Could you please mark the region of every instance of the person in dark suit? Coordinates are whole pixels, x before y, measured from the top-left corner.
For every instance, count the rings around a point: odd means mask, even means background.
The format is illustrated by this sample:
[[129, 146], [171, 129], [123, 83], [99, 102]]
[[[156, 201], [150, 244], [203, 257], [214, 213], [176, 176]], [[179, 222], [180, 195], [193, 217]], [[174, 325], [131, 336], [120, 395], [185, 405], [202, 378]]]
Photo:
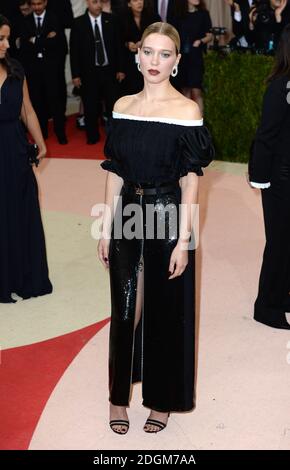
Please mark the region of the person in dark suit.
[[136, 59], [138, 51], [138, 47], [140, 47], [142, 34], [149, 25], [155, 22], [161, 21], [160, 16], [153, 13], [148, 9], [144, 0], [127, 0], [127, 7], [124, 11], [121, 23], [122, 35], [125, 46], [125, 69], [126, 77], [122, 83], [122, 95], [134, 94], [140, 92], [144, 85], [143, 75], [138, 71]]
[[13, 25], [11, 32], [10, 39], [9, 43], [10, 41], [9, 55], [14, 58], [22, 62], [20, 52], [20, 41], [21, 29], [22, 19], [32, 13], [32, 9], [31, 7], [30, 0], [17, 0], [17, 11], [15, 11], [14, 16], [12, 21]]
[[16, 0], [0, 0], [0, 14], [4, 15], [9, 21], [13, 21], [16, 15], [17, 16], [18, 14], [18, 1]]
[[70, 51], [71, 69], [74, 86], [80, 88], [84, 107], [87, 141], [88, 144], [95, 144], [100, 138], [98, 126], [98, 120], [99, 110], [98, 103], [104, 98], [106, 111], [105, 116], [110, 118], [115, 101], [118, 97], [118, 82], [120, 82], [125, 78], [123, 62], [124, 48], [122, 42], [117, 19], [114, 15], [107, 13], [102, 13], [101, 0], [87, 0], [88, 9], [85, 14], [75, 19], [72, 28], [70, 38]]
[[264, 97], [262, 118], [253, 143], [249, 165], [249, 180], [252, 187], [261, 188], [266, 240], [260, 277], [258, 294], [254, 309], [254, 320], [275, 328], [290, 329], [285, 313], [290, 311], [290, 157], [289, 151], [290, 145], [290, 24], [288, 24], [282, 32], [276, 55], [276, 62], [269, 80], [269, 84]]
[[60, 25], [60, 44], [61, 42], [60, 50], [58, 55], [59, 61], [58, 72], [59, 70], [59, 80], [61, 92], [61, 101], [64, 115], [66, 111], [67, 95], [67, 87], [65, 75], [65, 67], [66, 59], [68, 52], [68, 46], [67, 39], [65, 33], [65, 29], [71, 29], [73, 21], [73, 12], [71, 2], [71, 0], [48, 0], [47, 7], [47, 11], [52, 13], [58, 18]]
[[153, 0], [153, 4], [154, 14], [160, 16], [163, 22], [168, 22], [166, 23], [174, 24], [175, 15], [177, 6], [179, 0]]
[[32, 102], [38, 116], [44, 137], [48, 137], [48, 118], [52, 116], [54, 123], [54, 130], [60, 144], [67, 144], [67, 139], [65, 133], [65, 118], [60, 99], [59, 66], [59, 54], [61, 53], [62, 43], [59, 23], [56, 16], [52, 13], [46, 10], [47, 4], [47, 0], [31, 0], [31, 5], [34, 13], [23, 19], [23, 25], [21, 37], [21, 47], [24, 66], [26, 70], [27, 79]]
[[249, 16], [250, 10], [254, 3], [254, 0], [224, 0], [231, 8], [232, 23], [233, 27], [233, 32], [235, 36], [235, 41], [239, 46], [244, 47], [248, 47], [251, 42], [251, 35], [249, 29]]

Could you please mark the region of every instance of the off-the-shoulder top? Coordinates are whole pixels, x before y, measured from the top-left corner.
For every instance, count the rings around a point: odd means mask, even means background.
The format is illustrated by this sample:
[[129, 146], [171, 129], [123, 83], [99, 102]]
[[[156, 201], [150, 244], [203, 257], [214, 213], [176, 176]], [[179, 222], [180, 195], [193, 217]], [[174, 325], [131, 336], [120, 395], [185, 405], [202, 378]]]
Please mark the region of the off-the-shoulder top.
[[169, 181], [174, 181], [192, 171], [201, 177], [203, 174], [202, 167], [207, 167], [214, 157], [214, 149], [209, 131], [203, 124], [203, 120], [188, 120], [157, 117], [143, 117], [114, 112], [109, 122], [107, 138], [105, 143], [104, 152], [106, 160], [101, 163], [102, 168], [115, 173], [124, 179], [138, 183], [153, 183], [157, 185]]

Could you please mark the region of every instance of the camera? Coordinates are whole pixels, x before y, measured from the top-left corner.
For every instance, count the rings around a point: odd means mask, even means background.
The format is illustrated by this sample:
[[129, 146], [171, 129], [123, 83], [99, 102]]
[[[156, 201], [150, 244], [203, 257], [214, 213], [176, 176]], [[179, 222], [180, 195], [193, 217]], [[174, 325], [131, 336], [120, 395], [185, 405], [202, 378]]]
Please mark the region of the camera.
[[257, 14], [256, 21], [257, 21], [263, 24], [268, 24], [271, 20], [273, 18], [274, 12], [270, 5], [270, 1], [268, 0], [256, 0], [253, 5], [256, 9], [256, 16]]
[[224, 48], [224, 46], [219, 46], [219, 36], [224, 35], [227, 33], [227, 28], [225, 27], [212, 27], [210, 30], [210, 31], [213, 35], [213, 45], [209, 48], [216, 51], [223, 50]]
[[210, 31], [214, 36], [225, 35], [227, 30], [225, 27], [214, 27], [210, 29]]

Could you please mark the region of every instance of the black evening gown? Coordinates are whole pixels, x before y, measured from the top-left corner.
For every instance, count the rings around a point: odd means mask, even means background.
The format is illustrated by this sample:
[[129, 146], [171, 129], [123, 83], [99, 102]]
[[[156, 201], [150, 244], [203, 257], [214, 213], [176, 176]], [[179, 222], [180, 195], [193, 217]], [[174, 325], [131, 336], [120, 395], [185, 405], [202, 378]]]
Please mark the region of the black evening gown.
[[[104, 151], [107, 158], [101, 165], [103, 169], [113, 172], [123, 178], [124, 182], [113, 224], [109, 252], [111, 299], [111, 317], [109, 363], [109, 380], [110, 400], [114, 405], [125, 406], [129, 404], [131, 384], [142, 380], [143, 406], [160, 411], [190, 411], [194, 404], [194, 250], [188, 251], [189, 257], [188, 265], [182, 275], [172, 280], [168, 280], [168, 272], [170, 257], [177, 242], [179, 227], [170, 232], [171, 216], [166, 217], [166, 207], [176, 209], [178, 216], [181, 197], [179, 178], [190, 172], [202, 175], [201, 167], [209, 164], [213, 157], [213, 149], [209, 133], [200, 121], [194, 121], [139, 118], [117, 113], [113, 113]], [[141, 237], [130, 238], [115, 233], [116, 214], [122, 214], [126, 205], [134, 203], [140, 208], [140, 217]], [[165, 238], [147, 236], [147, 217], [146, 204], [152, 204], [158, 220], [165, 220]], [[134, 334], [134, 322], [138, 272], [141, 260], [144, 271], [144, 289], [142, 317]], [[150, 195], [138, 195], [127, 190], [131, 183], [152, 187], [165, 187], [168, 183], [175, 184], [174, 188], [164, 194]], [[124, 213], [119, 220], [123, 229], [129, 218]]]
[[[32, 167], [28, 164], [27, 151], [27, 139], [20, 118], [23, 96], [22, 90], [24, 78], [8, 77], [1, 87], [0, 116], [0, 302], [7, 303], [14, 302], [11, 296], [12, 292], [25, 299], [47, 294], [52, 292], [52, 286], [48, 277], [48, 270], [44, 235], [38, 199], [38, 191], [36, 179]], [[19, 73], [23, 74], [21, 68]]]
[[195, 40], [202, 39], [206, 34], [210, 32], [212, 25], [209, 13], [207, 10], [198, 10], [194, 12], [187, 12], [185, 16], [180, 18], [177, 18], [174, 24], [180, 34], [181, 42], [181, 52], [182, 56], [179, 65], [179, 71], [176, 80], [177, 85], [180, 87], [197, 88], [202, 89], [203, 76], [204, 72], [204, 67], [203, 54], [205, 50], [205, 46], [193, 47], [193, 43]]
[[[141, 40], [142, 35], [145, 29], [151, 24], [158, 21], [161, 21], [159, 15], [153, 15], [143, 12], [140, 24], [140, 28], [138, 27], [130, 8], [126, 9], [121, 18], [121, 26], [123, 42], [125, 43], [130, 42], [136, 43]], [[121, 85], [121, 94], [123, 95], [134, 94], [140, 92], [144, 85], [143, 75], [137, 69], [136, 57], [137, 53], [131, 51], [125, 46], [125, 72], [126, 76]]]

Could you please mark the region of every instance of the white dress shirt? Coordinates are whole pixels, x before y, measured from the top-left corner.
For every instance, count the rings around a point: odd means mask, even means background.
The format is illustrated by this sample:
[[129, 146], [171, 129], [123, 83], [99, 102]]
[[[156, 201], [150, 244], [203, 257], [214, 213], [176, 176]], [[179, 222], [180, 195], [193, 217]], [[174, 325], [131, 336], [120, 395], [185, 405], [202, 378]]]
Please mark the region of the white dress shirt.
[[42, 19], [41, 20], [40, 23], [40, 27], [42, 27], [46, 12], [46, 11], [45, 9], [41, 15], [36, 15], [34, 12], [33, 14], [36, 26], [38, 26], [38, 18]]
[[[100, 32], [102, 42], [104, 53], [105, 60], [102, 66], [108, 65], [109, 63], [105, 46], [103, 38], [102, 23], [101, 19], [102, 15], [101, 13], [99, 16], [95, 17], [89, 12], [88, 12], [90, 20], [92, 25], [93, 33], [95, 33], [95, 20], [97, 20], [97, 22]], [[96, 61], [96, 65], [100, 65], [97, 63]]]
[[[42, 27], [46, 12], [46, 10], [45, 9], [41, 15], [36, 15], [34, 12], [33, 14], [36, 26], [38, 27], [38, 18], [40, 18], [40, 27]], [[41, 59], [43, 58], [43, 54], [42, 53], [38, 53], [37, 56], [37, 58]], [[35, 36], [32, 40], [33, 43], [35, 43], [36, 38]]]
[[[248, 47], [248, 43], [245, 37], [246, 36], [241, 36], [243, 37], [240, 37], [238, 42], [239, 42], [240, 47]], [[238, 22], [241, 22], [242, 20], [242, 15], [241, 11], [237, 12], [235, 10], [234, 15], [234, 20]], [[253, 4], [253, 0], [248, 0], [249, 5], [251, 8]]]
[[[234, 15], [234, 17], [235, 21], [240, 22], [242, 21], [242, 15], [241, 11], [236, 12], [235, 10]], [[253, 4], [253, 0], [248, 0], [249, 5], [251, 8]]]

